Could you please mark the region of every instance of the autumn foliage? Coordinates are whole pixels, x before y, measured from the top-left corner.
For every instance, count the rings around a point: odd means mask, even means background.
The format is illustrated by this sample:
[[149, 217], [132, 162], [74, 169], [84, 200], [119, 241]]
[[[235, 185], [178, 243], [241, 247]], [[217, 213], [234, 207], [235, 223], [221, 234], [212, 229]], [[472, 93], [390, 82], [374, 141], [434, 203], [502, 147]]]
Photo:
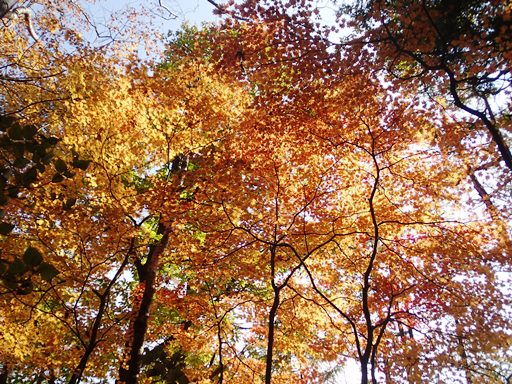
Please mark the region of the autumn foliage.
[[[34, 42], [20, 24], [7, 24], [0, 31], [0, 113], [0, 382], [229, 383], [332, 383], [348, 364], [357, 364], [360, 383], [506, 383], [511, 380], [510, 203], [512, 158], [510, 154], [510, 24], [512, 8], [504, 1], [371, 1], [337, 5], [337, 17], [327, 20], [324, 8], [311, 1], [248, 1], [215, 5], [219, 22], [198, 28], [187, 26], [167, 38], [163, 55], [156, 54], [159, 42], [137, 22], [119, 35], [101, 36], [100, 45], [83, 37], [99, 30], [78, 2], [41, 2], [35, 23], [42, 41]], [[153, 52], [151, 59], [137, 59], [139, 39]]]

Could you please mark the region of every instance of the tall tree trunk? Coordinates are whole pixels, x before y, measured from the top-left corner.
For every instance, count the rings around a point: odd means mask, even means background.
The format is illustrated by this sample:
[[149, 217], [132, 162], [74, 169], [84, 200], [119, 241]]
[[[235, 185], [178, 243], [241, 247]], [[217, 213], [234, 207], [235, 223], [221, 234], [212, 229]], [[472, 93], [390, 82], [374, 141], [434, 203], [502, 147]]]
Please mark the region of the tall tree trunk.
[[169, 232], [165, 225], [160, 222], [157, 233], [163, 237], [157, 243], [151, 246], [147, 255], [147, 259], [145, 264], [139, 267], [139, 281], [143, 289], [142, 297], [139, 302], [135, 304], [134, 313], [129, 329], [129, 334], [131, 338], [128, 342], [126, 347], [125, 354], [119, 373], [119, 383], [134, 384], [138, 383], [138, 378], [140, 371], [142, 348], [147, 330], [150, 308], [156, 290], [155, 284], [159, 263], [160, 257], [164, 251], [169, 239]]
[[360, 360], [361, 372], [361, 384], [368, 384], [368, 361], [363, 359]]
[[464, 344], [464, 338], [463, 331], [462, 327], [457, 319], [455, 319], [456, 330], [457, 340], [457, 351], [461, 359], [462, 364], [462, 368], [463, 368], [466, 381], [467, 384], [473, 384], [473, 379], [468, 358]]
[[[368, 199], [370, 215], [374, 229], [372, 244], [372, 249], [370, 253], [367, 267], [363, 275], [362, 298], [362, 310], [364, 315], [366, 326], [366, 346], [360, 358], [361, 370], [361, 384], [368, 384], [368, 366], [371, 361], [372, 351], [377, 347], [373, 345], [374, 339], [374, 326], [372, 322], [370, 304], [371, 276], [378, 251], [379, 235], [379, 226], [377, 220], [377, 216], [374, 205], [374, 201], [380, 179], [380, 169], [375, 152], [375, 141], [373, 138], [372, 143], [372, 150], [371, 154], [376, 171], [374, 184], [372, 188], [371, 193]], [[372, 383], [376, 384], [373, 368], [371, 371]]]
[[489, 214], [496, 224], [501, 239], [503, 248], [509, 248], [512, 242], [509, 234], [508, 227], [507, 223], [502, 219], [502, 216], [499, 210], [492, 201], [491, 197], [488, 193], [485, 188], [480, 182], [477, 177], [474, 171], [470, 168], [468, 168], [468, 175], [475, 189], [481, 198], [483, 203], [484, 203]]
[[268, 324], [268, 337], [267, 346], [266, 365], [265, 380], [265, 384], [270, 384], [271, 382], [273, 355], [274, 334], [275, 326], [275, 319], [279, 305], [279, 289], [274, 290], [274, 299], [273, 304], [269, 313]]
[[266, 361], [265, 380], [265, 384], [271, 384], [272, 373], [273, 357], [274, 332], [275, 330], [275, 319], [280, 302], [280, 291], [282, 287], [278, 286], [275, 281], [276, 252], [276, 248], [274, 244], [270, 250], [271, 283], [274, 294], [273, 302], [269, 313], [268, 322], [268, 331], [267, 350]]
[[2, 368], [0, 371], [0, 384], [7, 384], [8, 376], [8, 367], [5, 363], [4, 365], [3, 363]]

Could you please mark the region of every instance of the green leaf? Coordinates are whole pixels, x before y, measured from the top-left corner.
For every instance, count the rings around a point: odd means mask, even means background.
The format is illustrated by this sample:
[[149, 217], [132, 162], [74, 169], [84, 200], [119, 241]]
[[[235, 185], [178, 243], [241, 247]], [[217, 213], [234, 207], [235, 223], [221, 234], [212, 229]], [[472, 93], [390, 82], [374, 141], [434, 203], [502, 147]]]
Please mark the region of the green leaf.
[[0, 225], [0, 234], [3, 235], [7, 235], [13, 230], [14, 226], [13, 224], [5, 222], [1, 222]]
[[29, 279], [25, 280], [18, 286], [16, 292], [21, 295], [26, 295], [32, 293], [32, 292], [34, 288], [33, 282]]
[[28, 126], [24, 126], [22, 130], [23, 131], [23, 135], [25, 139], [29, 139], [33, 138], [36, 134], [38, 130], [36, 126], [32, 125], [26, 125]]
[[28, 266], [35, 267], [41, 264], [43, 260], [43, 256], [40, 251], [33, 247], [30, 247], [25, 250], [23, 257], [23, 260]]
[[43, 164], [49, 164], [53, 157], [53, 155], [50, 151], [50, 153], [43, 152], [42, 156], [42, 160], [41, 160]]
[[17, 124], [13, 124], [7, 131], [8, 135], [12, 140], [22, 140], [23, 138], [22, 128]]
[[64, 176], [58, 173], [54, 175], [52, 179], [52, 182], [57, 183], [62, 182], [64, 180]]
[[0, 130], [5, 132], [8, 128], [12, 126], [16, 121], [16, 120], [14, 117], [10, 116], [0, 116]]
[[17, 287], [17, 281], [12, 279], [12, 276], [5, 276], [3, 280], [4, 285], [8, 288], [8, 289], [13, 290]]
[[73, 160], [73, 165], [76, 169], [77, 168], [81, 169], [85, 171], [89, 166], [91, 162], [91, 160], [83, 160], [75, 159], [77, 160]]
[[55, 137], [50, 137], [46, 138], [46, 143], [47, 143], [51, 146], [52, 146], [56, 145], [59, 141], [59, 139]]
[[196, 164], [192, 162], [189, 162], [187, 168], [188, 171], [195, 171], [199, 169], [200, 168], [199, 165]]
[[17, 157], [14, 163], [14, 167], [18, 168], [19, 169], [23, 168], [30, 163], [30, 160], [29, 160], [24, 157]]
[[57, 172], [62, 173], [66, 172], [67, 170], [67, 166], [65, 162], [62, 159], [58, 159], [54, 161], [54, 165]]
[[38, 152], [40, 151], [34, 151], [32, 157], [32, 161], [35, 163], [39, 163], [41, 161], [42, 157], [40, 153]]
[[0, 277], [6, 273], [8, 266], [8, 265], [4, 260], [0, 260]]
[[23, 186], [28, 188], [31, 184], [37, 180], [37, 170], [34, 168], [30, 168], [23, 174], [22, 181]]
[[63, 205], [63, 209], [66, 211], [72, 208], [75, 204], [77, 200], [77, 198], [70, 198], [66, 200], [66, 201]]
[[10, 146], [10, 150], [11, 150], [13, 155], [17, 157], [23, 157], [25, 153], [25, 146], [23, 143], [17, 142], [13, 142]]
[[15, 276], [20, 276], [26, 271], [26, 267], [25, 263], [18, 259], [15, 259], [10, 265], [8, 271], [9, 274]]
[[7, 190], [7, 192], [9, 197], [13, 198], [17, 198], [19, 193], [19, 188], [17, 187], [12, 187]]
[[44, 262], [40, 264], [38, 268], [38, 272], [42, 279], [46, 281], [49, 281], [59, 274], [59, 272], [56, 268], [49, 264], [45, 262]]

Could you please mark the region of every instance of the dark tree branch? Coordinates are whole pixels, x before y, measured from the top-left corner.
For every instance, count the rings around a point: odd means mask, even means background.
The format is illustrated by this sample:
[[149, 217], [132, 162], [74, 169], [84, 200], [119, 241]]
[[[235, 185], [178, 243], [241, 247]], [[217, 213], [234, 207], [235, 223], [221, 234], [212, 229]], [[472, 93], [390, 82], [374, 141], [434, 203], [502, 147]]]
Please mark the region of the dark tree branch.
[[111, 290], [114, 285], [117, 281], [124, 269], [128, 263], [129, 259], [133, 252], [135, 244], [135, 239], [132, 237], [128, 251], [127, 251], [123, 260], [114, 277], [110, 281], [105, 290], [101, 293], [95, 290], [94, 291], [100, 301], [100, 305], [90, 333], [90, 337], [84, 353], [68, 384], [75, 384], [79, 383], [92, 353], [98, 342], [98, 334], [106, 308]]
[[234, 19], [242, 21], [248, 22], [251, 20], [238, 15], [236, 15], [233, 11], [229, 11], [226, 6], [224, 6], [219, 4], [215, 1], [211, 0], [207, 0], [208, 2], [214, 6], [221, 15], [226, 14], [233, 18]]
[[134, 313], [134, 317], [130, 325], [129, 334], [131, 338], [128, 342], [126, 353], [127, 363], [122, 365], [119, 372], [119, 383], [133, 384], [137, 384], [141, 364], [142, 348], [148, 326], [148, 322], [150, 313], [150, 309], [156, 289], [155, 285], [160, 258], [164, 251], [169, 239], [169, 231], [164, 224], [159, 223], [157, 234], [163, 237], [155, 244], [150, 246], [146, 262], [144, 266], [144, 279], [139, 281], [143, 287], [143, 293], [139, 303], [135, 303]]

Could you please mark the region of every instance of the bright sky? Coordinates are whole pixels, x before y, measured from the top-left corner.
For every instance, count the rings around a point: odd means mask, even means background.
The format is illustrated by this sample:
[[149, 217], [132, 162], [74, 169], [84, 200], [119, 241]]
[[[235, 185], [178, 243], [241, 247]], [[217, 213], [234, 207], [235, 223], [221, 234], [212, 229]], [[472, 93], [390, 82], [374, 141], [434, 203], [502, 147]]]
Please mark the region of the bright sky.
[[[169, 31], [177, 31], [185, 23], [192, 25], [199, 25], [204, 22], [214, 22], [221, 19], [213, 13], [214, 7], [206, 0], [85, 0], [77, 1], [89, 17], [95, 28], [104, 38], [98, 37], [94, 30], [86, 31], [85, 27], [81, 32], [85, 40], [96, 46], [101, 46], [110, 42], [109, 36], [115, 35], [108, 26], [116, 25], [121, 26], [128, 10], [138, 11], [142, 9], [150, 13], [149, 17], [140, 17], [138, 26], [134, 20], [128, 20], [127, 25], [138, 28], [150, 24], [152, 30], [157, 30], [163, 35], [162, 44]], [[140, 54], [141, 59], [152, 54], [141, 49]], [[37, 11], [37, 6], [31, 7]]]
[[[193, 25], [199, 25], [203, 22], [214, 22], [220, 20], [219, 16], [213, 14], [214, 6], [206, 0], [149, 0], [145, 1], [141, 0], [97, 0], [92, 4], [87, 4], [85, 8], [91, 14], [94, 21], [99, 24], [108, 25], [110, 16], [114, 13], [121, 11], [129, 7], [137, 9], [137, 8], [144, 7], [151, 10], [155, 16], [153, 21], [165, 36], [169, 30], [175, 31], [179, 29], [182, 24], [186, 22]], [[336, 8], [329, 0], [316, 0], [316, 6], [320, 9], [322, 18], [327, 23], [333, 23], [335, 18]], [[218, 0], [218, 3], [223, 3], [223, 0]], [[82, 3], [86, 4], [87, 0]]]
[[[161, 4], [166, 8], [160, 7], [159, 0], [150, 0], [146, 1], [136, 0], [96, 0], [96, 2], [88, 7], [95, 20], [101, 23], [108, 21], [108, 16], [127, 7], [138, 8], [142, 6], [152, 10], [156, 16], [155, 19], [161, 26], [160, 30], [165, 33], [170, 30], [177, 30], [183, 22], [199, 25], [202, 22], [215, 20], [215, 16], [212, 12], [214, 8], [207, 0], [161, 0]], [[173, 12], [174, 18], [169, 12]]]

